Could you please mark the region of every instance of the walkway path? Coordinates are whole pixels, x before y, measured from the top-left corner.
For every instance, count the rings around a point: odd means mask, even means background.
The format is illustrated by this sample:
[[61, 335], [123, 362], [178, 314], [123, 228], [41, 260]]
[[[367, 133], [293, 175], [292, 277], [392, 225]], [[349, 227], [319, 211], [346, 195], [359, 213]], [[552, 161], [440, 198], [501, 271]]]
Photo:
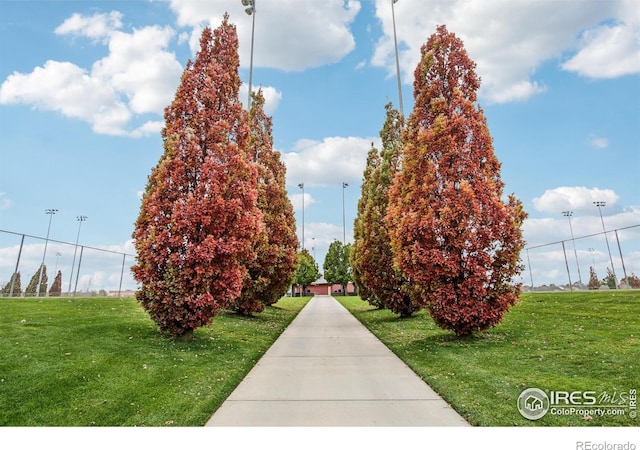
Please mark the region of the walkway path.
[[205, 426], [468, 426], [468, 423], [340, 304], [331, 296], [315, 296], [311, 300], [210, 419]]

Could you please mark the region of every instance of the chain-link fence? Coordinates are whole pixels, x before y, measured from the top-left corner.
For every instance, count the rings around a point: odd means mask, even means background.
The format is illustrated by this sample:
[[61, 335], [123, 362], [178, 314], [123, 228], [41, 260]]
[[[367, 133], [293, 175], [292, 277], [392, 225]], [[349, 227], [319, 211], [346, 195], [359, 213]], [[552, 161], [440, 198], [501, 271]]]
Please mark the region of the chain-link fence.
[[522, 273], [522, 281], [524, 288], [533, 290], [558, 289], [564, 290], [587, 289], [592, 272], [600, 282], [600, 288], [636, 288], [637, 276], [640, 272], [640, 251], [625, 251], [625, 244], [629, 247], [637, 248], [637, 236], [640, 224], [577, 237], [565, 240], [527, 247], [521, 256], [526, 269]]
[[[43, 296], [78, 296], [94, 295], [119, 297], [132, 295], [137, 285], [132, 277], [130, 268], [135, 262], [135, 255], [118, 250], [71, 243], [8, 231], [0, 230], [0, 297]], [[41, 275], [40, 267], [44, 267]]]

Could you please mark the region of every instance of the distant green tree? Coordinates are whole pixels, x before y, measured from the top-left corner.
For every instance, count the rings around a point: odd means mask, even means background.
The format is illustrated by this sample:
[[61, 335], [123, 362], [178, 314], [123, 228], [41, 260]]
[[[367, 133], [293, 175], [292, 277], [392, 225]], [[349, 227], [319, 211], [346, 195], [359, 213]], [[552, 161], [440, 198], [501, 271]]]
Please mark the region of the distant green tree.
[[351, 244], [343, 245], [341, 241], [335, 240], [329, 247], [323, 266], [325, 279], [330, 284], [340, 284], [343, 288], [343, 294], [347, 295], [347, 286], [350, 280], [352, 282], [352, 272], [349, 259], [351, 248]]
[[62, 287], [62, 274], [59, 270], [49, 290], [49, 296], [59, 296], [61, 295]]
[[617, 285], [616, 278], [613, 272], [610, 268], [607, 268], [607, 274], [603, 281], [603, 284], [606, 284], [609, 288], [610, 289], [616, 289]]
[[30, 281], [25, 290], [25, 296], [35, 296], [38, 283], [38, 281], [40, 278], [40, 272], [42, 269], [43, 273], [40, 286], [38, 290], [40, 296], [46, 295], [48, 278], [46, 270], [46, 265], [41, 265], [39, 270], [34, 274]]
[[294, 283], [302, 287], [302, 293], [306, 292], [306, 287], [321, 277], [322, 275], [319, 271], [318, 265], [314, 259], [306, 249], [302, 249], [298, 254], [298, 267], [295, 274]]
[[[20, 297], [22, 292], [21, 283], [20, 272], [15, 272], [12, 276], [10, 281], [6, 285], [0, 292], [1, 296], [6, 297], [12, 296], [15, 297]], [[12, 293], [11, 286], [13, 282], [13, 291]]]
[[595, 268], [591, 265], [589, 269], [590, 273], [590, 277], [589, 279], [588, 286], [587, 284], [589, 290], [599, 290], [600, 286], [600, 282], [597, 275]]

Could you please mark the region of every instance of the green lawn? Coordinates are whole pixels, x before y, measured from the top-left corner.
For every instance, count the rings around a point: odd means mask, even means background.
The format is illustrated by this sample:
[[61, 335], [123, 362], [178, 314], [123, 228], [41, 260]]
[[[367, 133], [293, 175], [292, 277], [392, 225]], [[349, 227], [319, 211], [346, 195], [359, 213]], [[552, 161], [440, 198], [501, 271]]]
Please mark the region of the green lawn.
[[0, 299], [0, 426], [201, 426], [227, 397], [307, 302], [310, 298], [285, 298], [263, 312], [249, 318], [230, 313], [224, 313], [215, 318], [211, 326], [196, 330], [193, 341], [183, 342], [162, 337], [148, 315], [133, 299], [89, 298]]
[[530, 421], [522, 417], [517, 409], [517, 398], [525, 388], [534, 387], [547, 391], [595, 391], [599, 397], [603, 392], [628, 398], [630, 389], [640, 390], [640, 291], [596, 291], [576, 293], [541, 293], [523, 294], [519, 303], [505, 317], [501, 324], [481, 334], [466, 338], [458, 338], [452, 333], [438, 328], [427, 313], [421, 312], [410, 319], [402, 319], [387, 310], [376, 310], [357, 298], [336, 297], [366, 326], [473, 425], [488, 426], [589, 426], [640, 426], [640, 419], [626, 416], [584, 417], [580, 415], [561, 416], [548, 413], [538, 421]]

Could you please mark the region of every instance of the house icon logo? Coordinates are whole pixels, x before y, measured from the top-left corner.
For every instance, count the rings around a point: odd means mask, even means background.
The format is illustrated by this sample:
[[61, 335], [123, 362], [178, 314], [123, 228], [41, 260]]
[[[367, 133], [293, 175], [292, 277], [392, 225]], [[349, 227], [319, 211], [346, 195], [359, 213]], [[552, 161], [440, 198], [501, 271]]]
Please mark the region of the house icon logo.
[[522, 416], [530, 420], [536, 420], [541, 418], [548, 412], [550, 403], [547, 394], [543, 391], [537, 388], [526, 388], [520, 395], [517, 402], [518, 410]]

